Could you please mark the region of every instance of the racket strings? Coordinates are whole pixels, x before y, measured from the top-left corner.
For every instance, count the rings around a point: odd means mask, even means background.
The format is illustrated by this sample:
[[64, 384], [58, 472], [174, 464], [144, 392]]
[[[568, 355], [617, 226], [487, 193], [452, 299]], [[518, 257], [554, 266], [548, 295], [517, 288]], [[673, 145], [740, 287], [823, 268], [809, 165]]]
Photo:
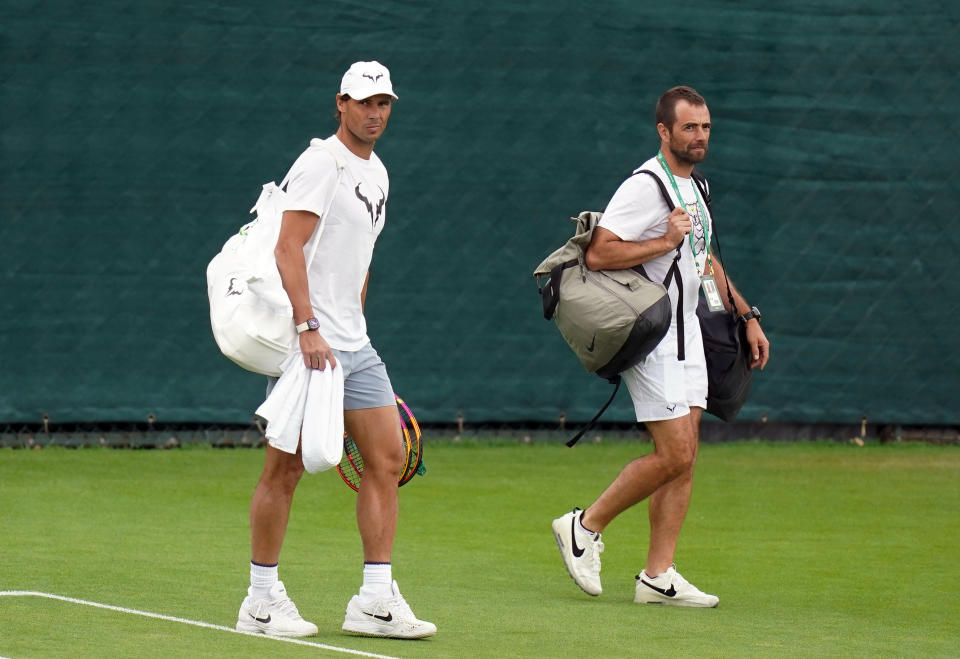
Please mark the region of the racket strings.
[[[412, 479], [414, 475], [425, 475], [425, 469], [422, 459], [422, 447], [421, 430], [413, 413], [402, 399], [396, 396], [401, 428], [401, 440], [404, 450], [405, 460], [404, 467], [400, 474], [398, 482], [400, 487]], [[364, 468], [361, 454], [355, 442], [346, 432], [344, 438], [344, 454], [337, 469], [345, 483], [355, 491], [358, 491]]]
[[344, 437], [344, 452], [340, 463], [337, 469], [345, 483], [355, 491], [358, 491], [363, 470], [363, 461], [358, 447], [354, 441], [345, 432]]

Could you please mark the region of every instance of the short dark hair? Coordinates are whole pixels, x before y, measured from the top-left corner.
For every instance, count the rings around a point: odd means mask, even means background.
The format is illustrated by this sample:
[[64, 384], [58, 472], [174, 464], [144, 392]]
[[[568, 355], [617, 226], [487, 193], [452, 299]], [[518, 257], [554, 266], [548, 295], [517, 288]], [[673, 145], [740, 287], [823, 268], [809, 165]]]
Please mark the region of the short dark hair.
[[[335, 98], [335, 106], [334, 110], [333, 117], [338, 123], [341, 121], [341, 113], [338, 108], [337, 101]], [[346, 101], [350, 99], [350, 96], [347, 94], [339, 95], [339, 99]]]
[[676, 105], [678, 101], [684, 100], [693, 105], [697, 106], [706, 105], [705, 99], [693, 88], [686, 86], [678, 86], [670, 89], [663, 94], [657, 102], [655, 114], [655, 120], [656, 124], [664, 124], [669, 130], [676, 120]]

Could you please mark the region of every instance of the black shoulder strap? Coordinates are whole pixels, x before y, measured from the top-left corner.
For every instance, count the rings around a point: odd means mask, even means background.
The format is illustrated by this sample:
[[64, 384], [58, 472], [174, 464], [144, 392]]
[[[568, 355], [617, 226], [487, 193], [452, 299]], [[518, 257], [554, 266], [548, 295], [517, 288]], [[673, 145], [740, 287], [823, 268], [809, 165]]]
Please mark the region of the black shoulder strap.
[[702, 172], [694, 166], [691, 176], [695, 183], [704, 201], [708, 208], [712, 214], [712, 209], [710, 209], [711, 201], [711, 197], [708, 184]]
[[575, 436], [565, 443], [569, 447], [573, 447], [582, 437], [586, 433], [594, 426], [599, 418], [606, 410], [612, 402], [620, 386], [622, 379], [621, 375], [619, 373], [609, 380], [616, 386], [607, 401], [597, 413]]
[[[680, 258], [682, 242], [677, 248], [674, 259], [663, 282], [668, 289], [672, 280], [676, 282], [678, 293], [678, 297], [676, 313], [677, 323], [678, 361], [685, 361], [685, 338], [682, 303], [684, 295], [682, 278], [680, 274], [678, 262]], [[667, 206], [671, 211], [676, 207], [663, 182], [657, 174], [649, 170], [639, 169], [632, 174], [646, 174], [656, 181], [662, 198]], [[636, 269], [646, 277], [646, 272], [640, 264]]]
[[657, 184], [662, 197], [668, 207], [671, 211], [676, 207], [668, 192], [663, 182], [659, 176], [650, 170], [641, 169], [634, 172], [631, 176], [639, 174], [645, 174], [651, 177]]
[[560, 285], [563, 270], [576, 266], [579, 262], [576, 258], [572, 260], [559, 264], [551, 270], [549, 280], [546, 285], [541, 291], [543, 311], [543, 315], [546, 320], [551, 320], [553, 317], [560, 298]]
[[729, 279], [726, 273], [726, 265], [723, 260], [717, 227], [716, 219], [713, 208], [711, 206], [711, 197], [708, 184], [702, 173], [695, 167], [692, 172], [692, 177], [707, 207], [710, 217], [712, 228], [712, 239], [716, 244], [717, 255], [723, 267], [727, 294], [731, 309], [736, 309], [735, 302], [729, 284]]

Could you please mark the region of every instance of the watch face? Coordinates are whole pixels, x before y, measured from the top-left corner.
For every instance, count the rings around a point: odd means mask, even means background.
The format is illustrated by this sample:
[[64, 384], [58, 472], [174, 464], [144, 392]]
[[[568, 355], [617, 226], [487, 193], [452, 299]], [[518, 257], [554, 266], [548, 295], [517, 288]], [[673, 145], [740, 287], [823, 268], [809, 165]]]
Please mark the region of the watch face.
[[310, 318], [306, 321], [309, 330], [317, 330], [319, 327], [319, 321], [315, 318]]

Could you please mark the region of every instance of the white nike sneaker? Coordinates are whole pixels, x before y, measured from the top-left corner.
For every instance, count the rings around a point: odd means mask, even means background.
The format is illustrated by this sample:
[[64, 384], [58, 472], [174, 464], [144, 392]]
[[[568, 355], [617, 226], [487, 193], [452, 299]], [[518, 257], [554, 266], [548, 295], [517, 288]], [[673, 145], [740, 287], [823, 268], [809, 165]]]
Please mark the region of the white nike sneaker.
[[599, 533], [590, 533], [583, 530], [580, 523], [583, 511], [576, 507], [572, 512], [568, 513], [553, 521], [552, 528], [562, 557], [568, 572], [578, 586], [589, 595], [597, 596], [603, 593], [599, 574], [601, 569], [600, 553], [605, 549]]
[[279, 581], [271, 588], [269, 599], [253, 600], [248, 593], [241, 605], [236, 626], [237, 631], [251, 633], [260, 633], [270, 636], [300, 637], [317, 635], [318, 630], [317, 626], [304, 620], [292, 600], [288, 597], [283, 582]]
[[438, 628], [432, 623], [417, 619], [401, 594], [396, 581], [392, 581], [392, 596], [375, 600], [369, 603], [362, 603], [357, 595], [353, 596], [347, 607], [342, 630], [349, 633], [366, 636], [412, 639], [424, 638], [434, 635]]
[[654, 578], [649, 577], [643, 570], [636, 578], [635, 603], [663, 604], [676, 606], [713, 608], [718, 606], [719, 598], [701, 591], [686, 580], [675, 570], [675, 566], [671, 566], [668, 570]]

